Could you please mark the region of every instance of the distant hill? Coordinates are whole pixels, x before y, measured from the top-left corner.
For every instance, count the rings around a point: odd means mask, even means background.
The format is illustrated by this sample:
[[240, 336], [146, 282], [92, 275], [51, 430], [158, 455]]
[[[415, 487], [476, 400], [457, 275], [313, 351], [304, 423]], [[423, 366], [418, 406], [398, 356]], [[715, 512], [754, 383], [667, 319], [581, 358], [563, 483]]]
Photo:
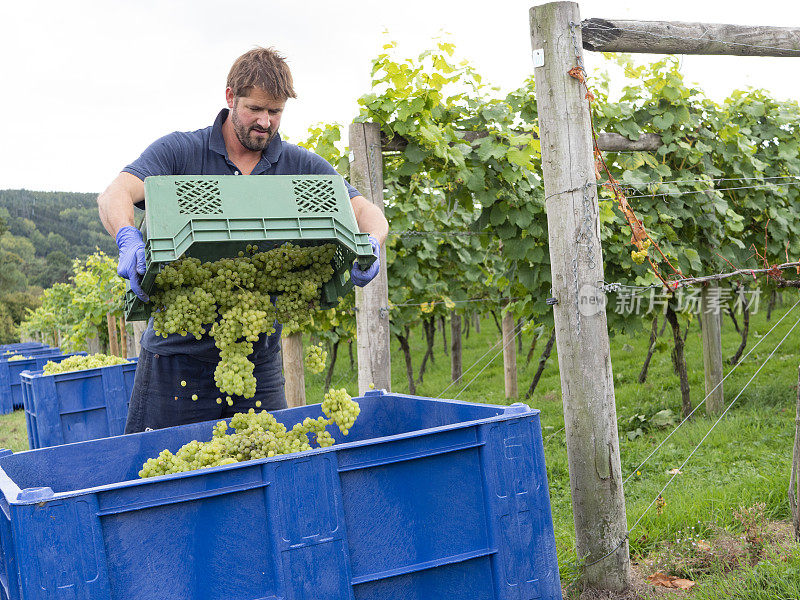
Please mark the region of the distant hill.
[[[0, 190], [0, 221], [5, 223], [6, 232], [0, 236], [0, 269], [12, 268], [24, 275], [24, 279], [16, 277], [13, 286], [20, 291], [32, 286], [46, 288], [59, 281], [66, 281], [73, 259], [83, 257], [99, 249], [112, 256], [116, 256], [116, 245], [101, 224], [97, 210], [96, 193], [38, 192], [24, 190]], [[0, 234], [4, 230], [0, 222]], [[7, 287], [12, 285], [7, 278]]]

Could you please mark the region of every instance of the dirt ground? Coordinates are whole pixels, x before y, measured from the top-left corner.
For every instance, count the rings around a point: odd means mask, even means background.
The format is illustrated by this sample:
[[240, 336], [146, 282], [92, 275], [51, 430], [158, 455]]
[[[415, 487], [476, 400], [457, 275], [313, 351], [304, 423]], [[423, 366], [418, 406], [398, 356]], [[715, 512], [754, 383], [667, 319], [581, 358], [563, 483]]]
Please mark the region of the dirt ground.
[[[579, 596], [579, 600], [657, 600], [668, 598], [677, 600], [690, 599], [694, 596], [692, 590], [685, 590], [654, 585], [648, 578], [658, 570], [660, 555], [653, 555], [639, 562], [632, 562], [632, 584], [625, 592], [615, 592], [604, 590], [585, 590]], [[735, 577], [735, 571], [748, 564], [754, 564], [746, 549], [745, 535], [737, 536], [722, 533], [708, 542], [707, 552], [698, 552], [696, 556], [686, 559], [707, 565], [712, 558], [716, 569]], [[800, 546], [795, 541], [791, 524], [787, 522], [771, 522], [766, 528], [764, 534], [767, 542], [764, 547], [764, 554], [787, 556], [800, 550]], [[564, 598], [576, 598], [574, 591], [564, 587], [561, 592]], [[702, 580], [698, 580], [695, 589], [702, 587]]]

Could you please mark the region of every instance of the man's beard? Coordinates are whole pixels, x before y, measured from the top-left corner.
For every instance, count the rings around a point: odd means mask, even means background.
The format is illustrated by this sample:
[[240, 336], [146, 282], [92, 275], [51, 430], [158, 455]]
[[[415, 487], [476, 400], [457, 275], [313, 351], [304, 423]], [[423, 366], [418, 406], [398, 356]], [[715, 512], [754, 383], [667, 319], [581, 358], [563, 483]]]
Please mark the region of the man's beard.
[[251, 151], [263, 151], [273, 139], [275, 132], [271, 127], [266, 130], [268, 136], [259, 138], [251, 137], [251, 131], [266, 131], [257, 126], [248, 128], [244, 126], [240, 120], [235, 107], [231, 111], [231, 117], [234, 130], [239, 141], [245, 148]]

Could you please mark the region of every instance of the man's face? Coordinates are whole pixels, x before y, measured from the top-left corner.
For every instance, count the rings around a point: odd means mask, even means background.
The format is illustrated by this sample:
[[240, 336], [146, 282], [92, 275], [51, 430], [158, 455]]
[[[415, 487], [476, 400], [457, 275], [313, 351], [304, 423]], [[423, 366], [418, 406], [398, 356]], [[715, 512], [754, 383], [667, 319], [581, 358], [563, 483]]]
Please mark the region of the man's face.
[[229, 88], [226, 93], [232, 124], [237, 137], [241, 144], [250, 151], [260, 151], [266, 148], [278, 130], [286, 100], [277, 100], [260, 88], [253, 88], [247, 96], [235, 97]]

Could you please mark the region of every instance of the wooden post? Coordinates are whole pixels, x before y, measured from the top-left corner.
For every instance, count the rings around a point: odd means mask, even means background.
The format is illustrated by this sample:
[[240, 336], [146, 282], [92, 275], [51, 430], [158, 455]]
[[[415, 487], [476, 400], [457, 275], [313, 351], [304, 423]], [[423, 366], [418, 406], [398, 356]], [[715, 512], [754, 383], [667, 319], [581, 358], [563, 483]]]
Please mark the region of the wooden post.
[[800, 27], [751, 26], [710, 23], [590, 19], [583, 23], [583, 48], [594, 51], [609, 52], [671, 54], [682, 54], [791, 57], [800, 57]]
[[517, 378], [516, 351], [516, 346], [514, 338], [515, 320], [511, 310], [506, 309], [503, 315], [502, 322], [502, 337], [503, 349], [505, 396], [508, 399], [516, 399], [518, 395]]
[[304, 373], [304, 365], [302, 335], [301, 333], [296, 333], [291, 335], [282, 337], [282, 346], [283, 368], [285, 380], [285, 392], [288, 407], [293, 407], [304, 406], [306, 403]]
[[450, 316], [451, 348], [450, 356], [451, 360], [451, 379], [454, 383], [462, 378], [462, 344], [461, 321], [461, 315], [455, 311], [451, 311]]
[[[362, 394], [372, 386], [376, 389], [391, 390], [391, 373], [390, 328], [386, 252], [385, 243], [380, 252], [380, 270], [378, 276], [363, 288], [356, 287], [355, 305], [356, 310], [358, 367], [358, 394]], [[349, 130], [350, 162], [350, 181], [367, 199], [383, 211], [383, 182], [380, 128], [377, 123], [352, 123]]]
[[720, 289], [717, 282], [711, 282], [701, 288], [700, 320], [703, 344], [703, 357], [705, 378], [706, 412], [710, 417], [721, 413], [724, 404], [723, 383], [723, 362], [721, 346], [721, 324]]
[[116, 319], [113, 314], [109, 312], [106, 316], [107, 318], [107, 323], [109, 342], [109, 354], [119, 356], [119, 347], [117, 335]]
[[796, 427], [793, 450], [793, 456], [788, 493], [795, 538], [800, 543], [800, 371], [799, 369], [796, 411]]
[[128, 358], [128, 337], [126, 323], [124, 316], [120, 316], [119, 319], [120, 341], [120, 356], [123, 358]]
[[143, 334], [147, 327], [147, 321], [136, 321], [132, 322], [133, 336], [132, 334], [133, 345], [135, 356], [139, 357], [141, 350], [141, 339]]
[[531, 8], [530, 15], [532, 49], [543, 61], [535, 63], [534, 74], [539, 120], [553, 293], [558, 302], [553, 309], [565, 420], [565, 429], [578, 559], [583, 563], [582, 581], [587, 587], [620, 590], [629, 588], [631, 576], [624, 497], [622, 483], [613, 379], [605, 307], [606, 297], [595, 284], [604, 280], [596, 183], [588, 104], [582, 84], [567, 73], [576, 66], [576, 51], [582, 62], [580, 25], [571, 28], [571, 23], [580, 24], [578, 4], [573, 2], [554, 2]]

